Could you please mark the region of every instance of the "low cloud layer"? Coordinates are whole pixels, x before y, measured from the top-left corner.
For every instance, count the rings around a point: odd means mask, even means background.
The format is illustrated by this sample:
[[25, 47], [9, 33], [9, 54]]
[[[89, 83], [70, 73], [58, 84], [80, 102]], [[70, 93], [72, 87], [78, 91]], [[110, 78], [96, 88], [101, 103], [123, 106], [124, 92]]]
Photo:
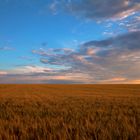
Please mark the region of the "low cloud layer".
[[[85, 83], [99, 83], [103, 81], [110, 82], [126, 82], [137, 79], [140, 79], [140, 48], [139, 44], [140, 36], [140, 31], [136, 31], [138, 32], [132, 32], [115, 37], [109, 38], [104, 40], [96, 41], [95, 40], [83, 43], [77, 50], [73, 51], [63, 51], [67, 49], [66, 48], [54, 50], [51, 50], [51, 53], [46, 53], [50, 51], [39, 49], [41, 50], [33, 50], [33, 53], [39, 55], [40, 57], [40, 62], [48, 66], [60, 67], [67, 68], [67, 69], [57, 71], [57, 75], [62, 75], [66, 77], [67, 78], [70, 73], [73, 77], [80, 73], [79, 80], [80, 81], [80, 77], [84, 78]], [[84, 80], [82, 79], [81, 79], [82, 82]]]
[[43, 66], [27, 66], [19, 67], [10, 72], [6, 72], [0, 71], [0, 77], [3, 83], [10, 82], [10, 81], [23, 83], [28, 81], [28, 83], [140, 83], [140, 47], [139, 43], [140, 37], [140, 31], [135, 32], [131, 32], [121, 35], [102, 40], [92, 40], [84, 43], [80, 45], [77, 49], [73, 50], [66, 48], [54, 49], [50, 49], [46, 50], [46, 49], [33, 50], [32, 53], [41, 59], [40, 60]]

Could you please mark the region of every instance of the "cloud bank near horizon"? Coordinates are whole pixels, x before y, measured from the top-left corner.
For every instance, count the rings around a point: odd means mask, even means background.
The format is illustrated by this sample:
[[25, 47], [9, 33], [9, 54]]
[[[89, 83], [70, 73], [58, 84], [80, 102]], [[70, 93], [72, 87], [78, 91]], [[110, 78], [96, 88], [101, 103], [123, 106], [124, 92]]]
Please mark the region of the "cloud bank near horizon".
[[[32, 53], [40, 57], [40, 62], [45, 65], [44, 67], [32, 66], [24, 66], [20, 68], [14, 70], [10, 73], [4, 72], [1, 71], [0, 75], [4, 77], [10, 77], [9, 81], [15, 78], [16, 79], [12, 81], [19, 81], [23, 82], [25, 81], [31, 83], [35, 81], [38, 83], [96, 83], [129, 83], [134, 82], [139, 83], [140, 75], [140, 48], [139, 44], [140, 36], [140, 31], [132, 32], [118, 36], [109, 38], [104, 40], [96, 41], [92, 41], [86, 42], [82, 44], [75, 50], [71, 50], [67, 48], [57, 49], [46, 50], [42, 49], [36, 50], [32, 50]], [[50, 68], [50, 66], [54, 66], [54, 68]]]

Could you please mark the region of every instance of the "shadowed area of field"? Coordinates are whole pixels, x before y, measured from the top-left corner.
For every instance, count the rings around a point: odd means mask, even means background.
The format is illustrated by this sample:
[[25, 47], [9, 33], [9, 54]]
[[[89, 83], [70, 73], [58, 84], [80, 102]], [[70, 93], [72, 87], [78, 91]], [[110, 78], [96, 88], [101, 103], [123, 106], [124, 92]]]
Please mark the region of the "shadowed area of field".
[[42, 140], [84, 140], [140, 140], [140, 85], [0, 85], [0, 140], [11, 140], [15, 139], [20, 140], [35, 140], [33, 139]]

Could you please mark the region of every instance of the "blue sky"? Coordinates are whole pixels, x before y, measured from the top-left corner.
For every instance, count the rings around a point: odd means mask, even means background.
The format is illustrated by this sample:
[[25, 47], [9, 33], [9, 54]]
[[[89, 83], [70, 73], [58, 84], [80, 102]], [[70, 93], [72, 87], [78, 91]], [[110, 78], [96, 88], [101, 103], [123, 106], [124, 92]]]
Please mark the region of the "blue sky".
[[112, 0], [94, 0], [96, 1], [88, 0], [40, 0], [0, 0], [0, 83], [140, 83], [140, 47], [139, 45], [140, 33], [139, 29], [140, 25], [140, 1], [138, 0], [130, 1], [132, 0], [116, 0], [115, 2]]

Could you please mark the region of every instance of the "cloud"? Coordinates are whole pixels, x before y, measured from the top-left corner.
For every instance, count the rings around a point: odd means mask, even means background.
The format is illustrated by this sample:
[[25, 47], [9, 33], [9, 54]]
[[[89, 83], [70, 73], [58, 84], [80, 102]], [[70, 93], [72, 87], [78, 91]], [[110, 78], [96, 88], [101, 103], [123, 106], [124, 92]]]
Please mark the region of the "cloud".
[[3, 46], [5, 47], [0, 47], [0, 50], [5, 51], [15, 50], [14, 49], [14, 48], [7, 46]]
[[[115, 37], [111, 37], [107, 39], [97, 41], [95, 40], [86, 42], [82, 44], [79, 48], [74, 51], [67, 53], [66, 52], [60, 53], [60, 49], [51, 52], [50, 55], [46, 54], [47, 50], [41, 51], [41, 53], [40, 54], [40, 50], [33, 52], [39, 55], [41, 57], [40, 62], [49, 66], [57, 67], [58, 66], [62, 67], [67, 67], [67, 69], [56, 71], [57, 75], [58, 76], [63, 77], [63, 78], [58, 80], [66, 80], [70, 76], [68, 75], [73, 75], [70, 80], [74, 80], [79, 79], [82, 77], [84, 78], [78, 81], [84, 81], [87, 83], [99, 83], [105, 81], [109, 83], [112, 81], [113, 82], [117, 83], [121, 82], [121, 83], [134, 80], [136, 79], [140, 79], [140, 48], [139, 44], [140, 36], [140, 31], [135, 31], [137, 32], [132, 32], [121, 35]], [[81, 75], [77, 78], [76, 75]], [[66, 79], [62, 79], [64, 78], [65, 77]]]
[[87, 76], [89, 75], [84, 75], [79, 73], [67, 73], [64, 71], [57, 71], [59, 70], [51, 71], [40, 71], [36, 72], [35, 70], [35, 72], [31, 71], [33, 72], [27, 71], [29, 72], [22, 71], [23, 73], [18, 69], [16, 71], [12, 72], [11, 71], [5, 75], [0, 75], [0, 83], [65, 83], [63, 84], [68, 83], [84, 83], [89, 82], [84, 79], [86, 79], [86, 77], [88, 81], [88, 79]]
[[53, 69], [45, 67], [30, 65], [26, 65], [28, 66], [20, 66], [12, 70], [11, 70], [9, 74], [30, 74], [43, 73], [52, 72], [53, 70]]
[[132, 16], [127, 19], [123, 20], [119, 23], [120, 27], [122, 27], [128, 30], [129, 32], [140, 31], [140, 13], [135, 14], [134, 16]]
[[0, 76], [5, 75], [9, 74], [5, 71], [0, 71]]
[[78, 1], [70, 1], [72, 2], [68, 4], [68, 7], [72, 13], [76, 14], [76, 15], [85, 17], [89, 19], [96, 20], [113, 19], [122, 19], [127, 17], [139, 11], [140, 11], [140, 0], [85, 0], [82, 0]]
[[123, 49], [134, 50], [140, 50], [139, 42], [140, 36], [140, 31], [135, 31], [137, 32], [131, 32], [121, 35], [115, 37], [111, 37], [111, 38], [99, 41], [90, 41], [83, 44], [83, 47], [87, 48], [88, 47], [96, 47], [105, 48], [107, 47], [110, 48], [108, 47], [112, 48], [110, 47], [117, 48], [121, 48], [123, 52]]
[[136, 32], [131, 32], [123, 34], [118, 36], [112, 37], [102, 40], [92, 40], [84, 43], [80, 45], [75, 49], [64, 48], [50, 49], [45, 49], [41, 48], [38, 50], [34, 50], [31, 52], [39, 58], [42, 66], [34, 65], [17, 66], [17, 67], [9, 72], [0, 71], [0, 75], [1, 82], [6, 83], [35, 83], [139, 83], [140, 77], [140, 48], [139, 44], [140, 36], [140, 31], [134, 31]]
[[49, 5], [49, 9], [53, 15], [56, 15], [57, 13], [57, 9], [58, 11], [57, 7], [59, 3], [59, 2], [55, 0], [56, 1], [54, 1]]
[[99, 83], [102, 84], [107, 84], [105, 83], [114, 84], [121, 84], [119, 83], [126, 84], [140, 84], [140, 80], [135, 79], [137, 80], [128, 80], [124, 78], [120, 78], [122, 77], [118, 78], [116, 76], [116, 78], [105, 80], [100, 81]]
[[[126, 84], [140, 84], [140, 79], [128, 79], [121, 77], [115, 77], [111, 79], [100, 80], [96, 81], [93, 78], [90, 82], [89, 80], [89, 76], [82, 77], [85, 75], [77, 75], [77, 73], [69, 75], [68, 73], [68, 76], [64, 74], [60, 75], [60, 72], [59, 74], [55, 76], [56, 75], [34, 74], [15, 74], [0, 75], [0, 83], [11, 83], [9, 84], [18, 83], [22, 83], [20, 84], [27, 83], [33, 83], [37, 84], [41, 83], [56, 84], [89, 84], [93, 83], [104, 84], [121, 84], [119, 83]], [[87, 77], [87, 81], [86, 79]]]
[[94, 55], [89, 58], [88, 57], [88, 61], [93, 62], [99, 64], [109, 72], [107, 73], [114, 73], [112, 74], [117, 76], [116, 77], [120, 76], [121, 77], [127, 78], [129, 79], [139, 77], [140, 73], [140, 47], [139, 45], [140, 33], [139, 31], [137, 32], [133, 32], [122, 35], [104, 40], [100, 41], [92, 41], [86, 42], [83, 46], [84, 49], [91, 48], [99, 48], [100, 50]]

